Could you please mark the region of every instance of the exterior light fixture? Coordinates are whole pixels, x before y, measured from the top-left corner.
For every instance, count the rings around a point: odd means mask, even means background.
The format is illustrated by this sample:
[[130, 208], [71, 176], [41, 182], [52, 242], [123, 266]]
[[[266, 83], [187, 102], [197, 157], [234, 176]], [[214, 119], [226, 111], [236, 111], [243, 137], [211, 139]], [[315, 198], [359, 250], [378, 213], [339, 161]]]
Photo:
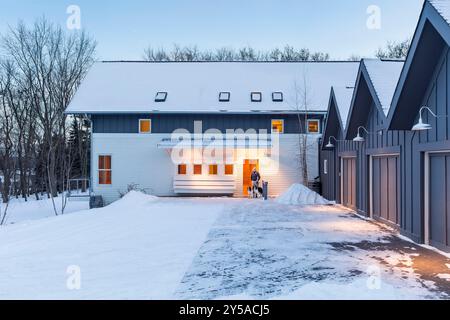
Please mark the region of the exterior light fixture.
[[425, 106], [424, 106], [420, 109], [419, 114], [419, 119], [418, 123], [413, 126], [412, 131], [424, 131], [432, 129], [432, 126], [429, 124], [423, 122], [423, 111], [427, 110], [430, 114], [436, 118], [440, 117], [434, 113], [429, 107]]
[[365, 127], [362, 126], [358, 127], [358, 129], [357, 136], [352, 140], [355, 142], [365, 142], [365, 138], [361, 136], [361, 129], [363, 129], [367, 134], [371, 134], [370, 133]]
[[336, 146], [333, 144], [332, 145], [331, 139], [334, 139], [337, 143], [338, 141], [334, 136], [330, 136], [328, 144], [324, 147], [332, 149]]

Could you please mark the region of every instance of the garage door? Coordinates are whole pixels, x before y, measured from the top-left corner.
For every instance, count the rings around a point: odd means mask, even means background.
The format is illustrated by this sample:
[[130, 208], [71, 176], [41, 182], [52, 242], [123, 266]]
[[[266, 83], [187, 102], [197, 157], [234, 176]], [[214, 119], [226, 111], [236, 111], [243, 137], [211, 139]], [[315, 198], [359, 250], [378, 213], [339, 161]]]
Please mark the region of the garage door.
[[400, 197], [400, 179], [399, 156], [382, 156], [382, 157], [373, 157], [372, 172], [373, 181], [372, 190], [372, 212], [373, 218], [394, 224], [399, 226], [400, 209], [399, 211]]
[[429, 190], [429, 241], [431, 245], [445, 251], [450, 251], [450, 191], [450, 153], [446, 154], [430, 154], [429, 162], [430, 168], [429, 173], [430, 177]]
[[345, 206], [356, 210], [356, 158], [343, 158], [342, 161], [342, 204]]

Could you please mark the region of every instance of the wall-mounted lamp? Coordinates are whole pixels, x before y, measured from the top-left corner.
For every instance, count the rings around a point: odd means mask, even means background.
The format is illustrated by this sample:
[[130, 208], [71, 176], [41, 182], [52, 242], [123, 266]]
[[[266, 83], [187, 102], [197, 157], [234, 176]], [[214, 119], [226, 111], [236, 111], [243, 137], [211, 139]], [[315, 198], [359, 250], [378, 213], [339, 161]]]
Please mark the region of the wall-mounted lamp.
[[332, 144], [331, 139], [334, 139], [337, 143], [338, 141], [334, 136], [330, 136], [328, 144], [324, 147], [329, 148], [331, 149], [335, 147], [335, 146], [336, 145]]
[[423, 122], [423, 113], [426, 109], [432, 116], [436, 117], [434, 118], [446, 117], [448, 116], [440, 116], [435, 114], [429, 107], [425, 106], [424, 106], [420, 109], [419, 114], [419, 119], [418, 123], [413, 126], [412, 131], [424, 131], [432, 129], [432, 126], [429, 124]]
[[363, 129], [367, 134], [371, 134], [370, 133], [365, 127], [361, 126], [359, 128], [358, 126], [357, 136], [352, 140], [355, 142], [365, 142], [365, 138], [361, 136], [361, 129]]

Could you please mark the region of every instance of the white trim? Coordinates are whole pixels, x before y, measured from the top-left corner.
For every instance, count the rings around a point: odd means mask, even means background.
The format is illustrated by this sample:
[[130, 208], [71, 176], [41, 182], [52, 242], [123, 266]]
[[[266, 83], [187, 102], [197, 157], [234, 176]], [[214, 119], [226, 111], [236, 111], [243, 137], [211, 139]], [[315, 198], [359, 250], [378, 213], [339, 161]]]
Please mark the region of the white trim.
[[[143, 118], [139, 119], [139, 133], [142, 134], [151, 134], [152, 132], [152, 119], [148, 118]], [[141, 122], [143, 121], [149, 121], [150, 123], [150, 131], [148, 132], [142, 132], [141, 129]]]
[[424, 241], [425, 245], [429, 245], [430, 243], [430, 229], [429, 231], [430, 225], [429, 221], [430, 219], [430, 214], [429, 205], [430, 203], [429, 198], [430, 166], [430, 152], [425, 152], [424, 161], [424, 221]]
[[[307, 122], [307, 126], [306, 130], [308, 134], [320, 134], [321, 132], [321, 121], [318, 119], [308, 119]], [[309, 129], [309, 123], [312, 122], [318, 122], [318, 131], [316, 132], [310, 132]]]
[[284, 134], [285, 130], [285, 123], [284, 119], [271, 119], [271, 133], [277, 133], [277, 132], [273, 132], [273, 122], [276, 121], [281, 121], [282, 125], [282, 132], [278, 132], [280, 134]]
[[373, 164], [374, 156], [372, 155], [370, 156], [369, 157], [369, 216], [372, 220], [374, 215], [373, 210]]

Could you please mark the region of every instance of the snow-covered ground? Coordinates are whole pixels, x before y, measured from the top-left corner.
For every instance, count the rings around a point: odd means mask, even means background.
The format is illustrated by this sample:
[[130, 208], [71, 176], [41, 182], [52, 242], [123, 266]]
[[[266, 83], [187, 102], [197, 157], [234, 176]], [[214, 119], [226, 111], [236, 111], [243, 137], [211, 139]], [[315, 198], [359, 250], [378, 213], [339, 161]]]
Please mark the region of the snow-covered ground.
[[[31, 220], [35, 220], [55, 216], [55, 212], [52, 201], [45, 196], [44, 196], [42, 200], [37, 201], [33, 195], [26, 202], [23, 198], [11, 199], [7, 209], [6, 224], [12, 224]], [[67, 204], [64, 210], [64, 214], [68, 214], [88, 209], [89, 207], [89, 200], [85, 198], [81, 198], [77, 199], [70, 199]], [[61, 214], [62, 204], [62, 197], [61, 196], [54, 198], [55, 204], [58, 214]], [[5, 209], [6, 205], [0, 202], [0, 212], [3, 213]]]
[[[239, 199], [160, 199], [133, 192], [123, 199], [105, 208], [0, 227], [0, 299], [213, 299], [372, 299], [447, 298], [446, 293], [429, 278], [425, 279], [415, 270], [414, 262], [421, 253], [414, 251], [411, 244], [401, 240], [400, 248], [392, 243], [392, 234], [376, 225], [360, 219], [335, 206], [290, 206], [270, 201]], [[439, 276], [444, 282], [450, 271], [439, 271]]]

